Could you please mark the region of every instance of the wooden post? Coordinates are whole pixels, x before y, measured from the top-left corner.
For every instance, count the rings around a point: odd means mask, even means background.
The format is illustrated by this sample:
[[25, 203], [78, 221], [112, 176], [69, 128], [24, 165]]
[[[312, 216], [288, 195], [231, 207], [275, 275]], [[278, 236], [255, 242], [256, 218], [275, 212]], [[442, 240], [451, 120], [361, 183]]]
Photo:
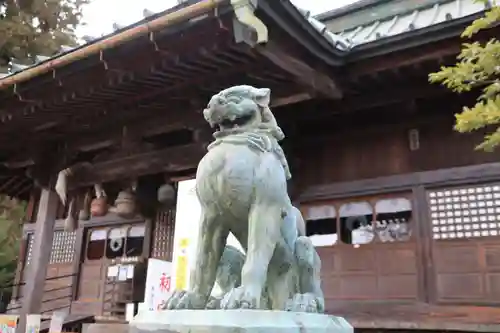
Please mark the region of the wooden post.
[[433, 271], [432, 248], [432, 231], [429, 216], [429, 208], [427, 200], [426, 188], [420, 185], [413, 188], [415, 220], [417, 245], [419, 245], [417, 248], [417, 261], [419, 288], [419, 301], [427, 303], [435, 302], [435, 292], [434, 288], [435, 284]]
[[70, 308], [71, 310], [71, 305], [73, 301], [77, 299], [78, 294], [80, 273], [82, 260], [82, 254], [85, 255], [84, 249], [86, 240], [85, 234], [85, 230], [84, 226], [80, 225], [76, 231], [75, 249], [75, 253], [73, 265], [73, 272], [74, 276], [72, 278], [72, 295], [71, 299]]
[[27, 314], [36, 314], [40, 313], [41, 309], [47, 271], [51, 253], [55, 223], [59, 200], [58, 196], [53, 190], [43, 189], [40, 198], [35, 228], [33, 248], [32, 249], [32, 255], [28, 269], [26, 279], [26, 287], [22, 303], [22, 309], [17, 332], [21, 333], [25, 332]]
[[23, 231], [23, 235], [22, 240], [20, 246], [19, 256], [14, 283], [16, 283], [12, 290], [12, 298], [10, 299], [17, 301], [22, 287], [21, 286], [23, 270], [26, 268], [26, 254], [28, 249], [29, 243], [29, 239], [27, 234]]

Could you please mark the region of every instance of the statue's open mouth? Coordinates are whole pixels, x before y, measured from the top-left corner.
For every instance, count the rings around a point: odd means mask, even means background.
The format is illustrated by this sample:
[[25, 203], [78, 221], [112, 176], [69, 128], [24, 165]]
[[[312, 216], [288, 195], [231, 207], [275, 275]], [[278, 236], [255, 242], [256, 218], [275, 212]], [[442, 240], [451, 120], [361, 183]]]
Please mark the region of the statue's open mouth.
[[232, 129], [244, 126], [250, 122], [252, 121], [253, 116], [254, 115], [250, 114], [249, 115], [245, 115], [234, 119], [233, 120], [227, 119], [222, 120], [221, 122], [217, 124], [220, 130]]

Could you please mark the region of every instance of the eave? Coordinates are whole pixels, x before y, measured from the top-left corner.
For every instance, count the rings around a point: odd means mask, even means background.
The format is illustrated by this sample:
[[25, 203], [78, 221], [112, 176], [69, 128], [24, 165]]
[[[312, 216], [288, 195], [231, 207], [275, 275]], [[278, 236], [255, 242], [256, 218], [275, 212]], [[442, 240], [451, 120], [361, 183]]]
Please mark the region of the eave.
[[[117, 178], [149, 173], [145, 160], [139, 157], [127, 160], [127, 166], [124, 171], [123, 154], [103, 160], [94, 160], [103, 149], [120, 147], [125, 129], [136, 150], [144, 153], [148, 160], [155, 160], [155, 172], [168, 172], [194, 168], [202, 155], [209, 136], [199, 113], [211, 95], [228, 86], [243, 83], [272, 88], [274, 106], [312, 98], [317, 94], [331, 97], [337, 95], [335, 81], [324, 72], [341, 63], [335, 60], [340, 54], [296, 9], [285, 1], [281, 7], [275, 3], [261, 0], [255, 13], [268, 29], [264, 42], [255, 44], [255, 34], [243, 34], [244, 38], [235, 41], [235, 31], [249, 29], [236, 19], [228, 1], [211, 1], [218, 5], [201, 7], [201, 2], [196, 3], [197, 13], [181, 20], [179, 12], [188, 12], [189, 6], [167, 14], [176, 18], [175, 24], [161, 30], [156, 16], [150, 21], [119, 31], [115, 34], [6, 78], [0, 81], [2, 105], [0, 128], [0, 138], [10, 139], [9, 145], [1, 146], [3, 153], [1, 162], [14, 172], [22, 174], [29, 169], [33, 178], [47, 181], [47, 175], [38, 175], [41, 169], [48, 170], [41, 160], [52, 159], [51, 174], [72, 163], [81, 163], [83, 156], [92, 156], [90, 161], [94, 166], [80, 175], [81, 185], [87, 185], [97, 178], [107, 181]], [[190, 130], [192, 140], [171, 148], [149, 142], [155, 135]], [[316, 52], [322, 52], [324, 59], [317, 60]], [[119, 34], [135, 35], [130, 40]], [[71, 59], [71, 52], [82, 52]], [[297, 38], [302, 38], [297, 49]], [[179, 161], [170, 160], [177, 155]], [[287, 14], [278, 15], [285, 9]]]
[[258, 0], [258, 9], [262, 10], [266, 16], [273, 21], [285, 32], [306, 50], [326, 64], [335, 67], [344, 65], [343, 59], [346, 53], [338, 48], [330, 42], [311, 24], [305, 19], [303, 14], [289, 1]]

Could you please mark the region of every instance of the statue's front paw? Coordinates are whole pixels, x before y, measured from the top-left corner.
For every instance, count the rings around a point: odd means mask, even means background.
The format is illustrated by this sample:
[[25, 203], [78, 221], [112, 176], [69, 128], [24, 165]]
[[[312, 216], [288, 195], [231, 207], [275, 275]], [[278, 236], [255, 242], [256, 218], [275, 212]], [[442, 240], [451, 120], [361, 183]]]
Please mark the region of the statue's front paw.
[[293, 298], [289, 299], [286, 304], [286, 311], [297, 312], [319, 313], [323, 312], [320, 300], [314, 294], [310, 293], [303, 294], [295, 294]]
[[193, 292], [183, 291], [175, 291], [172, 295], [167, 301], [164, 308], [169, 310], [178, 309], [204, 309], [206, 304], [206, 297], [202, 295]]
[[215, 297], [211, 296], [208, 302], [207, 301], [206, 309], [214, 310], [218, 309], [222, 309], [221, 308], [222, 297]]
[[247, 288], [244, 286], [240, 286], [240, 287], [233, 289], [228, 293], [224, 297], [221, 303], [221, 309], [256, 309], [260, 300], [261, 295], [260, 291], [258, 292], [253, 288]]

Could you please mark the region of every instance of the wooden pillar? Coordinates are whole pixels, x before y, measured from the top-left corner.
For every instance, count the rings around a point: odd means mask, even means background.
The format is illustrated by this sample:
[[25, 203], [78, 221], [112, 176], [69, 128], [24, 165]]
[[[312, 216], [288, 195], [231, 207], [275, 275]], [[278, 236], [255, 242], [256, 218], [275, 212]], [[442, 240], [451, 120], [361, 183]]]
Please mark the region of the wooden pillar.
[[32, 255], [28, 269], [26, 279], [26, 287], [22, 303], [22, 309], [17, 332], [25, 332], [27, 314], [36, 314], [40, 313], [45, 285], [45, 281], [52, 248], [54, 229], [59, 199], [56, 193], [52, 190], [43, 189], [40, 198], [35, 228], [33, 248], [32, 249]]
[[433, 286], [435, 285], [433, 272], [432, 247], [432, 232], [429, 217], [429, 208], [427, 200], [426, 188], [420, 185], [413, 188], [415, 220], [417, 247], [418, 270], [419, 292], [419, 301], [428, 303], [435, 301], [434, 295], [434, 290]]
[[25, 269], [26, 265], [26, 256], [29, 244], [29, 239], [27, 234], [23, 231], [22, 240], [20, 244], [19, 256], [18, 263], [16, 269], [16, 273], [14, 283], [15, 285], [12, 290], [12, 296], [11, 300], [17, 301], [22, 287], [21, 286], [23, 270]]

